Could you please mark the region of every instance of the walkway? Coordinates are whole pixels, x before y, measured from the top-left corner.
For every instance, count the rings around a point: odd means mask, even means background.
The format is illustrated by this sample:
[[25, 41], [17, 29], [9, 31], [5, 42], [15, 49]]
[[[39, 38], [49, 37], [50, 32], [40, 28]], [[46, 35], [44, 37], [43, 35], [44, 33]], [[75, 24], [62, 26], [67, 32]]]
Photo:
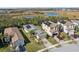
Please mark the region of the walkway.
[[56, 37], [58, 36], [54, 36], [54, 39], [58, 42], [60, 42], [59, 38]]
[[64, 40], [60, 40], [59, 38], [56, 37], [58, 36], [54, 36], [54, 38], [58, 43], [62, 45], [63, 46], [68, 44], [63, 44], [64, 42]]
[[46, 48], [50, 46], [52, 46], [52, 44], [45, 38], [41, 40]]

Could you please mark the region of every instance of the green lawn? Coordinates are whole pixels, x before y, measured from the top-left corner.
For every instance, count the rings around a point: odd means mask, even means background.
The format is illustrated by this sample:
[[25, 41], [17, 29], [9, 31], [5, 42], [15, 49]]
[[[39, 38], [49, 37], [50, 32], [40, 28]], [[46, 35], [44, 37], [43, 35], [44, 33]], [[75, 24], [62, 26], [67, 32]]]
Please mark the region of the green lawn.
[[74, 33], [79, 36], [79, 32]]
[[[54, 38], [50, 37], [49, 36], [48, 41], [54, 45], [58, 43]], [[57, 48], [62, 46], [60, 45], [56, 46]]]
[[70, 44], [77, 44], [77, 42], [73, 40], [70, 42], [68, 43]]
[[44, 45], [42, 44], [37, 43], [34, 39], [33, 41], [29, 43], [25, 46], [28, 51], [31, 52], [35, 52], [46, 47], [42, 46]]
[[[5, 46], [1, 48], [0, 47], [0, 52], [9, 52], [10, 51], [10, 47], [7, 45]], [[2, 38], [2, 33], [0, 33], [0, 38]]]
[[0, 52], [10, 52], [10, 46], [5, 46], [7, 47], [0, 48]]
[[72, 40], [66, 33], [64, 40], [65, 41]]
[[64, 40], [65, 41], [67, 41], [72, 40], [72, 41], [68, 43], [70, 44], [75, 44], [77, 43], [73, 40], [72, 39], [71, 37], [66, 34]]
[[50, 37], [48, 39], [49, 42], [53, 44], [53, 45], [58, 43], [54, 38]]

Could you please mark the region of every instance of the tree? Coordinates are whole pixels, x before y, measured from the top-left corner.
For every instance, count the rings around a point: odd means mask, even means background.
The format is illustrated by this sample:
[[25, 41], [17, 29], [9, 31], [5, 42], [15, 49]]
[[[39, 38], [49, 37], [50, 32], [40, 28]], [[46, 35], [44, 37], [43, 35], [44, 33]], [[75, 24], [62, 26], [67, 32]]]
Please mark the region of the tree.
[[78, 32], [79, 32], [79, 26], [75, 26], [75, 31]]

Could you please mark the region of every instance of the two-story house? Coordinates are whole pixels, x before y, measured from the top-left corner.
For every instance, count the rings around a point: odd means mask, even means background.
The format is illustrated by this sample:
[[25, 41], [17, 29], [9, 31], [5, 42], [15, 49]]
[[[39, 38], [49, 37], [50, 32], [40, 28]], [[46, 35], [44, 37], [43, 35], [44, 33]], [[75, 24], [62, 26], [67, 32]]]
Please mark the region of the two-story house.
[[57, 24], [50, 21], [46, 21], [42, 23], [42, 28], [49, 36], [53, 36], [58, 34], [58, 31]]

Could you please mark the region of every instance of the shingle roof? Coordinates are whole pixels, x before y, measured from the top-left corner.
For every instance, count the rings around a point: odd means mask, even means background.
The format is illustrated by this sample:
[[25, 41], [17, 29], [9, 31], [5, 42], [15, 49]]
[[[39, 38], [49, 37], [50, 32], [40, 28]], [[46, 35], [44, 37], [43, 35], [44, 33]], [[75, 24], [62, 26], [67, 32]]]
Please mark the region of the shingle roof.
[[35, 35], [37, 35], [41, 38], [44, 37], [46, 37], [46, 33], [40, 29], [39, 29], [35, 31]]
[[47, 21], [43, 23], [46, 24], [46, 25], [51, 27], [57, 25], [56, 23], [50, 21]]
[[46, 21], [43, 23], [46, 24], [48, 26], [52, 25], [51, 24], [50, 22]]
[[23, 28], [29, 31], [30, 30], [35, 30], [37, 28], [32, 24], [25, 24], [27, 25], [23, 25]]
[[4, 34], [9, 34], [7, 35], [12, 36], [12, 42], [14, 42], [18, 40], [24, 40], [23, 36], [22, 35], [17, 27], [9, 27], [11, 28], [6, 28], [4, 32]]
[[67, 26], [72, 25], [74, 24], [70, 21], [67, 21], [65, 24]]

